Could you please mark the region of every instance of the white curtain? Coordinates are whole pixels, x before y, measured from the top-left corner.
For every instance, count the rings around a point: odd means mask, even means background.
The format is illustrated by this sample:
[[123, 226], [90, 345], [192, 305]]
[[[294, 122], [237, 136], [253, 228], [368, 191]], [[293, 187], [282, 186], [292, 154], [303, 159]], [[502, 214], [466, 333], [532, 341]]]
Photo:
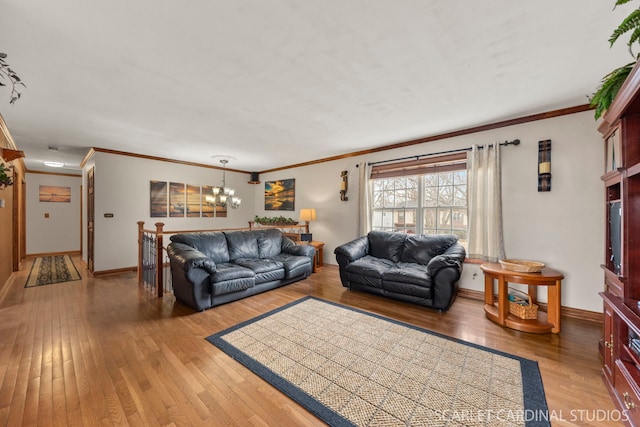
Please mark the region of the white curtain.
[[370, 185], [371, 166], [366, 162], [362, 162], [358, 164], [359, 174], [359, 188], [358, 219], [358, 236], [366, 236], [371, 229], [371, 190]]
[[469, 224], [468, 257], [494, 262], [505, 258], [502, 216], [501, 181], [500, 144], [496, 143], [491, 148], [488, 144], [482, 147], [474, 145], [467, 156], [468, 182], [468, 208]]

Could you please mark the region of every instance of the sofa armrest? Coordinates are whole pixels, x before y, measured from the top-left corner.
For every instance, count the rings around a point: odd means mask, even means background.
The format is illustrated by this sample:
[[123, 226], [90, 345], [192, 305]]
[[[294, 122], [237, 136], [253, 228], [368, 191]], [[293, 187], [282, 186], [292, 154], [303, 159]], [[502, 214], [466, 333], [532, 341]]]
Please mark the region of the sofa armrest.
[[367, 255], [369, 250], [368, 236], [362, 236], [352, 241], [339, 246], [334, 250], [334, 254], [337, 256], [343, 257], [350, 262], [352, 262]]
[[201, 268], [205, 270], [210, 274], [216, 272], [216, 265], [214, 261], [201, 252], [183, 243], [172, 242], [167, 248], [167, 252], [170, 259], [174, 264], [186, 272], [196, 268]]
[[310, 257], [312, 260], [315, 255], [315, 247], [308, 245], [299, 245], [294, 242], [286, 236], [283, 236], [282, 243], [281, 252], [286, 253], [291, 255], [302, 256]]
[[441, 268], [452, 267], [458, 270], [461, 270], [466, 255], [466, 251], [462, 245], [458, 243], [451, 246], [443, 253], [432, 258], [427, 265], [427, 271], [430, 276], [435, 276]]

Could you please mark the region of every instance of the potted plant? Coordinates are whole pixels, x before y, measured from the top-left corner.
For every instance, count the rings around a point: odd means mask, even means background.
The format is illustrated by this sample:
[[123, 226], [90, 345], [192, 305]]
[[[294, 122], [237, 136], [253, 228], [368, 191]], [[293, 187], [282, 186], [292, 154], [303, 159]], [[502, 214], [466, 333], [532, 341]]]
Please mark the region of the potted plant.
[[295, 225], [299, 222], [293, 219], [281, 216], [277, 217], [260, 217], [256, 215], [253, 221], [262, 225], [279, 226], [286, 226]]
[[[640, 8], [637, 8], [628, 15], [614, 31], [609, 39], [610, 47], [625, 33], [632, 32], [627, 44], [630, 53], [633, 58], [633, 61], [621, 67], [617, 68], [603, 78], [599, 87], [590, 99], [590, 105], [595, 108], [595, 118], [598, 119], [609, 107], [629, 74], [635, 65], [639, 56], [633, 53], [633, 45], [640, 41]], [[627, 3], [632, 0], [616, 0], [614, 8]]]
[[4, 163], [0, 163], [0, 187], [4, 188], [13, 184], [12, 177], [7, 174], [11, 169], [9, 167], [5, 167]]

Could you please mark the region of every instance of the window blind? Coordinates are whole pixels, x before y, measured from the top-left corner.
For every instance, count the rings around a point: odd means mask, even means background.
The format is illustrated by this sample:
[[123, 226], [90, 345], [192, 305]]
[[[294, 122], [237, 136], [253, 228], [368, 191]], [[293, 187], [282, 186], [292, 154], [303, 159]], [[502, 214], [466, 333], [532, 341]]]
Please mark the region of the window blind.
[[449, 154], [391, 163], [373, 165], [371, 171], [371, 179], [387, 178], [443, 172], [462, 170], [466, 169], [466, 164], [467, 154], [465, 150], [462, 152]]

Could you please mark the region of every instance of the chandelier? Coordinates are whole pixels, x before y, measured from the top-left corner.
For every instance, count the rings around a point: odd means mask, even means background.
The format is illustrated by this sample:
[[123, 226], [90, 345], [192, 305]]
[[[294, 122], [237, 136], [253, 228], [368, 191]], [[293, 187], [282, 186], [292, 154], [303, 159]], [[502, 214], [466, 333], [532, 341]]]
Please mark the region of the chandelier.
[[235, 195], [235, 190], [226, 186], [225, 175], [226, 166], [229, 161], [228, 159], [221, 159], [220, 162], [223, 166], [222, 185], [221, 187], [212, 187], [212, 196], [207, 195], [206, 200], [209, 205], [214, 206], [229, 207], [236, 210], [241, 204], [241, 198], [236, 196]]

